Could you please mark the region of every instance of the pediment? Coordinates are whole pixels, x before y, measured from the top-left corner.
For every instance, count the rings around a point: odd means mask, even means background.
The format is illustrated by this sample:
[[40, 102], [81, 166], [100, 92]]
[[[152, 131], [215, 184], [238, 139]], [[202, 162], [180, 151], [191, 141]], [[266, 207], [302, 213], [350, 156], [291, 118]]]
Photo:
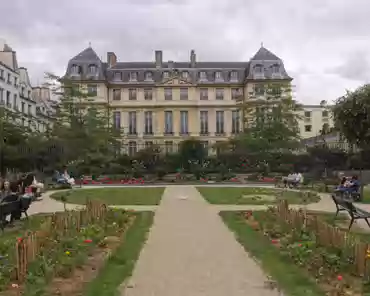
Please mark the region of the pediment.
[[191, 82], [185, 79], [176, 76], [174, 77], [170, 77], [172, 78], [165, 79], [160, 83], [161, 85], [176, 86], [190, 86], [192, 85]]

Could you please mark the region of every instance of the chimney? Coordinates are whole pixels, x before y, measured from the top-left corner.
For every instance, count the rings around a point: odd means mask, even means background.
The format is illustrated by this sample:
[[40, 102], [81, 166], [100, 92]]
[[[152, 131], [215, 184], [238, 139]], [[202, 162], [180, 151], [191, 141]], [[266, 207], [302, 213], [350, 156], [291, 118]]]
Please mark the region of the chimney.
[[195, 68], [196, 62], [196, 55], [194, 50], [191, 50], [190, 58], [191, 64], [191, 68]]
[[115, 66], [117, 62], [117, 58], [114, 52], [108, 52], [107, 55], [107, 60], [109, 68], [113, 67]]
[[168, 67], [171, 71], [174, 67], [174, 61], [170, 60], [169, 62], [168, 60]]
[[158, 50], [156, 50], [155, 53], [155, 60], [156, 68], [162, 68], [162, 62], [163, 56], [162, 51]]

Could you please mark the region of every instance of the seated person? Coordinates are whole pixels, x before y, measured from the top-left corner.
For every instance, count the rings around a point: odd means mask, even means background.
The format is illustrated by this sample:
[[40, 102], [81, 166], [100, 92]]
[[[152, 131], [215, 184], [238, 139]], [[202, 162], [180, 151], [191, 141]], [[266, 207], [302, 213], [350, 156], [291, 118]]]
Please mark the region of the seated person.
[[354, 175], [349, 182], [346, 177], [343, 177], [341, 181], [341, 184], [337, 187], [336, 191], [338, 191], [343, 194], [343, 193], [350, 194], [358, 191], [360, 186], [360, 184], [356, 175]]
[[11, 191], [10, 190], [10, 182], [8, 180], [4, 180], [2, 184], [1, 183], [0, 192], [0, 200], [1, 200], [5, 197], [9, 195], [10, 195]]
[[44, 188], [44, 184], [40, 182], [37, 181], [35, 176], [34, 174], [32, 184], [30, 186], [32, 190], [32, 191], [35, 195], [39, 195], [40, 196], [42, 191]]
[[[18, 201], [19, 197], [19, 186], [17, 182], [11, 182], [9, 186], [10, 191], [9, 194], [2, 199], [2, 202], [13, 202]], [[21, 217], [21, 209], [19, 204], [19, 208], [18, 208], [11, 213], [11, 216], [10, 221], [19, 220]]]
[[71, 178], [67, 171], [66, 167], [63, 174], [64, 175], [62, 175], [67, 182], [67, 183], [71, 185], [75, 185], [75, 181], [74, 178]]

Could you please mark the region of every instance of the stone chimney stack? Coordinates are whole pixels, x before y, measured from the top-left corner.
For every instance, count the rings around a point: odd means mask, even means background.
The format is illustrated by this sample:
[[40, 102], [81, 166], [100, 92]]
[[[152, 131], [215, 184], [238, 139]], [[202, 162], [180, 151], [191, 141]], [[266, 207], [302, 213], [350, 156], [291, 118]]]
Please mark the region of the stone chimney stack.
[[191, 68], [195, 68], [196, 64], [196, 55], [194, 50], [191, 50], [190, 59], [191, 64]]
[[108, 52], [107, 55], [107, 60], [109, 68], [113, 67], [115, 66], [117, 62], [117, 58], [114, 52]]
[[168, 60], [168, 67], [171, 71], [174, 67], [174, 61], [170, 60], [169, 62]]
[[155, 53], [155, 60], [156, 68], [162, 68], [163, 59], [163, 55], [162, 51], [158, 50], [156, 50]]

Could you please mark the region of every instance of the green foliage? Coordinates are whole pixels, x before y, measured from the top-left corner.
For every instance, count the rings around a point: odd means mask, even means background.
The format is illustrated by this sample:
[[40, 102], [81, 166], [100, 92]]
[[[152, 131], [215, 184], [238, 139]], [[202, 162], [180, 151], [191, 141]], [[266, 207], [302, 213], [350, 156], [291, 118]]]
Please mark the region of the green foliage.
[[357, 89], [353, 92], [349, 91], [343, 96], [338, 99], [332, 111], [335, 125], [350, 143], [355, 144], [362, 148], [370, 147], [370, 118], [368, 115], [370, 111], [370, 85], [367, 84]]

